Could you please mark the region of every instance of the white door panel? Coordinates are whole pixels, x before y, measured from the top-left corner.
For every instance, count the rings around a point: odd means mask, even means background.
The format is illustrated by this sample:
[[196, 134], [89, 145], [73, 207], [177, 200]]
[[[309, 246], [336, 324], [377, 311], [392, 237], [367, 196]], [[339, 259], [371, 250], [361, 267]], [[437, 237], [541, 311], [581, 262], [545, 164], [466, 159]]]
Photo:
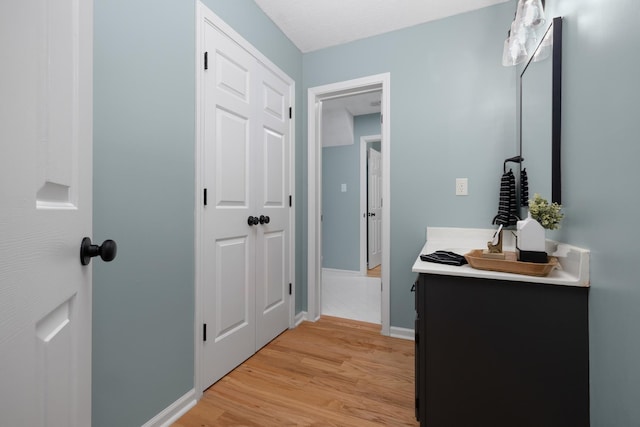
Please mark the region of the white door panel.
[[236, 366], [254, 353], [255, 321], [255, 276], [254, 249], [256, 237], [251, 226], [247, 222], [247, 217], [254, 211], [253, 190], [250, 184], [251, 178], [250, 149], [253, 125], [250, 86], [255, 67], [254, 58], [230, 41], [211, 26], [205, 26], [205, 39], [209, 54], [209, 69], [204, 73], [205, 107], [204, 133], [205, 183], [210, 192], [208, 198], [211, 202], [205, 207], [204, 222], [204, 273], [207, 281], [203, 290], [204, 322], [207, 326], [207, 340], [203, 343], [205, 384], [209, 385], [215, 382]]
[[215, 158], [215, 208], [234, 207], [240, 207], [249, 208], [250, 196], [249, 188], [250, 172], [248, 153], [249, 149], [250, 123], [248, 118], [239, 116], [231, 112], [224, 110], [218, 106], [215, 111], [216, 118], [215, 125], [215, 144], [212, 148], [212, 153]]
[[262, 135], [255, 147], [257, 162], [256, 170], [260, 171], [261, 175], [256, 187], [256, 196], [260, 215], [269, 216], [269, 222], [258, 227], [256, 255], [259, 260], [256, 264], [256, 300], [258, 304], [256, 308], [257, 333], [256, 338], [256, 345], [259, 349], [287, 328], [289, 320], [288, 288], [291, 281], [289, 277], [289, 223], [290, 208], [288, 204], [288, 196], [290, 192], [288, 171], [290, 144], [288, 109], [289, 103], [289, 86], [261, 64], [258, 83], [260, 99], [257, 103], [260, 108], [258, 112], [258, 125]]
[[9, 426], [88, 426], [91, 422], [91, 268], [80, 265], [80, 246], [83, 236], [91, 236], [92, 194], [92, 2], [61, 0], [54, 5], [44, 0], [26, 2], [0, 2], [0, 115], [0, 246], [0, 424]]

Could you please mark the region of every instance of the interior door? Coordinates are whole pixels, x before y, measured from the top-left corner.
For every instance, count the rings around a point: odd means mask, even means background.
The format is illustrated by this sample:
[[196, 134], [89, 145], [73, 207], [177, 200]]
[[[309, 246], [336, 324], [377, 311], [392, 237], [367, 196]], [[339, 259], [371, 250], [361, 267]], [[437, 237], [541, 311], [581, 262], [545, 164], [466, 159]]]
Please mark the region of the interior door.
[[381, 187], [382, 183], [381, 162], [381, 153], [369, 147], [368, 152], [368, 248], [368, 269], [371, 269], [381, 264], [382, 244], [381, 245], [382, 225], [382, 198]]
[[0, 1], [0, 145], [0, 415], [0, 424], [8, 426], [89, 426], [91, 422], [91, 268], [80, 264], [80, 245], [83, 237], [92, 235], [92, 1], [70, 0]]
[[288, 170], [290, 149], [289, 126], [289, 85], [260, 63], [259, 68], [257, 91], [259, 99], [256, 104], [257, 110], [258, 137], [254, 148], [256, 164], [255, 171], [260, 174], [255, 185], [256, 204], [260, 218], [260, 226], [256, 227], [257, 236], [256, 253], [256, 350], [262, 347], [287, 328], [289, 320], [289, 228], [290, 220], [289, 193], [290, 178]]
[[204, 182], [208, 193], [207, 204], [204, 208], [204, 275], [206, 282], [202, 288], [203, 318], [206, 328], [206, 340], [203, 344], [203, 374], [207, 386], [215, 382], [255, 352], [255, 225], [248, 222], [248, 217], [256, 214], [254, 187], [251, 183], [254, 177], [251, 143], [255, 131], [252, 88], [256, 79], [256, 63], [254, 58], [208, 23], [204, 28], [204, 47], [207, 54], [207, 69], [203, 71], [204, 99]]

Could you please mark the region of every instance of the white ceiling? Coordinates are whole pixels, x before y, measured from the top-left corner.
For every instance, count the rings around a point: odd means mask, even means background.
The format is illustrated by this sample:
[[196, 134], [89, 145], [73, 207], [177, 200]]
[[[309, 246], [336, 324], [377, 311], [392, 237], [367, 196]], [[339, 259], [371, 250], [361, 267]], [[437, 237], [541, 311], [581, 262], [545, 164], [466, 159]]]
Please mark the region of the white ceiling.
[[362, 94], [347, 96], [329, 100], [323, 101], [323, 111], [342, 109], [346, 109], [352, 116], [356, 116], [368, 114], [376, 113], [381, 111], [381, 91], [375, 91]]
[[255, 0], [256, 3], [300, 50], [304, 53], [404, 28], [504, 2], [510, 0]]

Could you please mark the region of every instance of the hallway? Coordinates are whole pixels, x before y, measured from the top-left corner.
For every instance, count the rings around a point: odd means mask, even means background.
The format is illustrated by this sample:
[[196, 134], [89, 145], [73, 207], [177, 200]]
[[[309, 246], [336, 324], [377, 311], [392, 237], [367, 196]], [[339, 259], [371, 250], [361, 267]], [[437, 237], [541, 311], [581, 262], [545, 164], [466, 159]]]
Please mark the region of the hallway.
[[[381, 324], [381, 282], [378, 269], [378, 277], [368, 277], [328, 270], [323, 270], [322, 283], [322, 315], [344, 318], [377, 324]], [[372, 275], [376, 275], [373, 269]]]

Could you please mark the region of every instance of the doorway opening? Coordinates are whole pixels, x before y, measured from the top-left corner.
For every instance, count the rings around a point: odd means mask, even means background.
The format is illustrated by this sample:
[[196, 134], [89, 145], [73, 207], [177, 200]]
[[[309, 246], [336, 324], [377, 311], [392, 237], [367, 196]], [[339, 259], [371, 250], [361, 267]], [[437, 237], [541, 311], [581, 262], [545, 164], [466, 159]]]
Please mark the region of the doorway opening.
[[381, 92], [380, 110], [381, 118], [380, 140], [381, 144], [381, 176], [380, 190], [382, 202], [381, 214], [384, 219], [380, 231], [381, 259], [381, 333], [388, 336], [390, 332], [390, 258], [389, 254], [390, 240], [390, 224], [389, 220], [390, 202], [390, 74], [386, 73], [307, 89], [308, 91], [308, 260], [308, 309], [307, 314], [309, 319], [315, 321], [320, 317], [322, 304], [322, 163], [322, 117], [323, 103], [333, 99], [376, 91]]

